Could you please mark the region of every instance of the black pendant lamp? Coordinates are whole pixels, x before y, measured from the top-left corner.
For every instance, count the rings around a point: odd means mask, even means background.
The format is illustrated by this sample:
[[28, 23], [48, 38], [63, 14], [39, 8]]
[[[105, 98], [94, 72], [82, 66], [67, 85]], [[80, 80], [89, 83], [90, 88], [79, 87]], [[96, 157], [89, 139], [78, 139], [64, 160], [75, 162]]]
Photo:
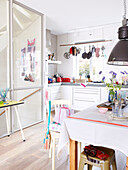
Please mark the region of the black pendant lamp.
[[118, 29], [118, 37], [120, 41], [116, 44], [111, 53], [108, 60], [107, 64], [112, 65], [128, 66], [128, 19], [126, 19], [126, 0], [124, 0], [124, 17], [122, 23], [123, 26]]

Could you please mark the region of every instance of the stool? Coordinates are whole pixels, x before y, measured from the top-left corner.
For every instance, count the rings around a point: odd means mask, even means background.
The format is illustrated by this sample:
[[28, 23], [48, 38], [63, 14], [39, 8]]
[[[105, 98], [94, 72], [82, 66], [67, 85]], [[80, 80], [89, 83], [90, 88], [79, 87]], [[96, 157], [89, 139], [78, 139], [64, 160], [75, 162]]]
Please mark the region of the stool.
[[113, 170], [114, 170], [118, 169], [116, 167], [115, 155], [115, 151], [111, 149], [103, 147], [98, 147], [97, 145], [97, 149], [98, 149], [109, 155], [109, 156], [106, 160], [102, 160], [96, 157], [87, 156], [89, 157], [87, 159], [87, 157], [84, 152], [85, 151], [81, 152], [80, 156], [79, 169], [79, 170], [83, 170], [84, 166], [84, 164], [87, 164], [88, 165], [88, 169], [91, 170], [92, 170], [93, 165], [94, 166], [102, 168], [100, 169], [103, 170], [110, 170], [110, 165], [112, 165]]

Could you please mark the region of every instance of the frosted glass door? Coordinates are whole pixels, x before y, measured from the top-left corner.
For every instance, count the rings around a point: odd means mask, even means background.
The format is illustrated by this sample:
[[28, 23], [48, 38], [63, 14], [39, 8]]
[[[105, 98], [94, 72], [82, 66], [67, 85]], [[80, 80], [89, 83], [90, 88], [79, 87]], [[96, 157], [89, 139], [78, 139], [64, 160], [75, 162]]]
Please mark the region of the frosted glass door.
[[14, 43], [13, 42], [14, 50], [14, 88], [23, 88], [30, 87], [41, 86], [41, 16], [35, 13], [16, 4], [14, 4], [13, 7], [13, 15]]
[[[6, 0], [1, 0], [0, 3], [0, 91], [2, 87], [2, 89], [7, 89], [5, 88], [9, 87], [9, 60], [8, 56], [9, 44], [8, 37], [9, 33], [8, 28], [9, 28], [8, 19], [9, 15], [8, 12], [8, 1]], [[0, 136], [2, 136], [6, 134], [7, 134], [6, 125], [6, 123], [5, 114], [1, 115], [1, 114], [4, 110], [5, 109], [0, 109]]]
[[[29, 95], [35, 91], [41, 88], [41, 78], [42, 80], [41, 73], [41, 20], [41, 16], [34, 12], [17, 4], [13, 4], [13, 24], [14, 40], [13, 45], [14, 49], [13, 53], [14, 59], [13, 61], [14, 65], [14, 99], [16, 100], [20, 100], [25, 97]], [[30, 97], [29, 97], [24, 101], [24, 105], [18, 106], [18, 109], [21, 121], [23, 127], [25, 127], [40, 121], [41, 119], [41, 106], [42, 108], [41, 99], [41, 90]], [[14, 111], [13, 113], [14, 117], [13, 115], [14, 121], [13, 128], [16, 129], [18, 128], [18, 124], [15, 115]]]

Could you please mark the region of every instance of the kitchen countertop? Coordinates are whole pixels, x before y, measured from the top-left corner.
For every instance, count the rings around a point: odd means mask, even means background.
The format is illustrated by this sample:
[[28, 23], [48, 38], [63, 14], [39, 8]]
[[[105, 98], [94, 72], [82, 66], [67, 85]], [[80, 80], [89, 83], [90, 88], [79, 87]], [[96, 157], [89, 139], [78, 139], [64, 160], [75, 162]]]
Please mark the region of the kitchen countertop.
[[[66, 82], [62, 82], [60, 83], [52, 83], [48, 84], [48, 87], [58, 86], [62, 85], [63, 87], [63, 85], [70, 86], [81, 86], [81, 83], [70, 83]], [[103, 87], [107, 86], [103, 83], [82, 83], [85, 84], [87, 86], [101, 87]]]
[[[59, 86], [63, 85], [68, 86], [81, 86], [81, 83], [75, 83], [63, 82], [59, 82], [57, 83], [52, 83], [48, 84], [48, 87]], [[85, 84], [86, 86], [93, 87], [106, 87], [106, 84], [104, 83], [95, 83], [89, 82], [87, 83], [82, 83]], [[122, 88], [128, 88], [128, 85], [122, 85]]]
[[[83, 84], [87, 86], [91, 86], [100, 87], [105, 87], [107, 86], [103, 83], [93, 83], [90, 82], [86, 83], [82, 83]], [[76, 86], [81, 86], [81, 83], [68, 83], [64, 82], [61, 84], [63, 85]]]
[[48, 87], [56, 86], [59, 86], [63, 84], [60, 82], [57, 83], [50, 83], [49, 82]]

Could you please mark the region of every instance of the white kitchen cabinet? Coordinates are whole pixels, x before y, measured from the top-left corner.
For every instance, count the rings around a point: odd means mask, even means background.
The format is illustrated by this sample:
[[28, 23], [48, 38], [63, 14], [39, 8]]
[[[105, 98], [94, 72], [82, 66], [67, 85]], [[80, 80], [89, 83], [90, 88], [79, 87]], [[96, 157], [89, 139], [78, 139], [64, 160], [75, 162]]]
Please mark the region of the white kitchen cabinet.
[[[51, 86], [53, 87], [48, 87], [48, 100], [60, 100], [62, 98], [61, 95], [61, 86]], [[53, 112], [54, 108], [54, 107], [52, 107], [51, 109]]]
[[73, 87], [71, 86], [66, 86], [62, 85], [61, 89], [62, 93], [62, 96], [61, 96], [63, 100], [70, 100], [71, 102], [72, 105], [72, 99], [73, 95], [72, 94], [73, 92], [72, 91]]
[[49, 100], [60, 100], [61, 98], [61, 86], [51, 86], [53, 87], [48, 87], [48, 96]]
[[[82, 110], [87, 108], [95, 104], [99, 104], [104, 102], [108, 100], [108, 91], [106, 87], [101, 87], [91, 86], [93, 87], [88, 86], [85, 88], [82, 86], [74, 86], [62, 85], [60, 86], [56, 86], [48, 87], [49, 96], [49, 100], [57, 100], [61, 99], [66, 100], [70, 100], [72, 104], [73, 109], [76, 110]], [[128, 94], [128, 91], [127, 92]]]
[[73, 108], [76, 110], [82, 110], [87, 108], [95, 104], [95, 103], [99, 103], [101, 100], [101, 88], [99, 87], [87, 87], [85, 88], [80, 86], [78, 87], [73, 87]]

